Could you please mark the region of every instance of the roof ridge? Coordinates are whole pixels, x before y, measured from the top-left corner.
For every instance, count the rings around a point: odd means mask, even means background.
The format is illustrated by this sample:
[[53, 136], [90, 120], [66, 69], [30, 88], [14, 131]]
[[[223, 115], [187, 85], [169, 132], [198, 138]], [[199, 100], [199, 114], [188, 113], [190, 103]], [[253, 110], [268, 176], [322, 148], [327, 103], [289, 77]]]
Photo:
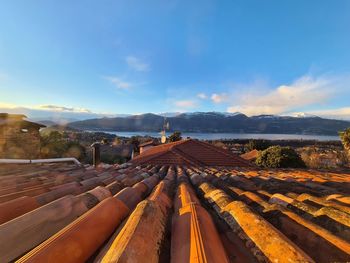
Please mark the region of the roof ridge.
[[[159, 155], [167, 151], [169, 151], [176, 145], [181, 143], [179, 142], [183, 143], [183, 141], [175, 141], [177, 142], [172, 142], [170, 143], [157, 145], [146, 151], [145, 152], [134, 157], [135, 160], [142, 158], [146, 158], [150, 156], [152, 156], [151, 160], [152, 158], [153, 160], [153, 155]], [[154, 150], [159, 150], [155, 152], [154, 151]]]
[[172, 149], [176, 146], [181, 145], [179, 144], [184, 144], [185, 142], [192, 141], [192, 139], [183, 139], [185, 140], [181, 140], [169, 143], [167, 144], [173, 144], [169, 147], [170, 151]]

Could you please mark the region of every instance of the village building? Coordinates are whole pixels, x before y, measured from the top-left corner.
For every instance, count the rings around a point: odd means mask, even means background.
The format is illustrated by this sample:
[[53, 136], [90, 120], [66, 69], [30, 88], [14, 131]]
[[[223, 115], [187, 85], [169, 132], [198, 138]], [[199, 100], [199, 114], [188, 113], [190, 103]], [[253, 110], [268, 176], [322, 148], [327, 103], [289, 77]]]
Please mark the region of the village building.
[[27, 159], [31, 159], [38, 158], [40, 153], [40, 137], [39, 130], [45, 126], [41, 124], [36, 123], [25, 120], [26, 116], [25, 115], [17, 114], [0, 113], [0, 158], [8, 158]]
[[141, 154], [146, 151], [154, 147], [155, 145], [156, 147], [159, 143], [154, 140], [150, 140], [152, 141], [148, 141], [143, 143], [139, 145], [140, 153]]

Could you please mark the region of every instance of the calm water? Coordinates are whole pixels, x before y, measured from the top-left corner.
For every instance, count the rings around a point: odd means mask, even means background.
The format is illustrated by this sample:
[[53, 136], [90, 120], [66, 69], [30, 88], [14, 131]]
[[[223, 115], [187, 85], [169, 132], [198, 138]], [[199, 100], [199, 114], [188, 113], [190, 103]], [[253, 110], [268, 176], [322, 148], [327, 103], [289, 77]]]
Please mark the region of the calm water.
[[[308, 135], [281, 134], [246, 134], [224, 133], [182, 133], [182, 137], [186, 138], [187, 137], [204, 140], [228, 139], [257, 139], [280, 140], [289, 140], [293, 139], [302, 140], [312, 140], [327, 141], [331, 140], [336, 141], [340, 140], [338, 136], [330, 136]], [[137, 136], [145, 136], [160, 137], [160, 134], [156, 132], [120, 132], [102, 131], [104, 132], [114, 134], [125, 137]], [[168, 133], [168, 135], [172, 133]]]

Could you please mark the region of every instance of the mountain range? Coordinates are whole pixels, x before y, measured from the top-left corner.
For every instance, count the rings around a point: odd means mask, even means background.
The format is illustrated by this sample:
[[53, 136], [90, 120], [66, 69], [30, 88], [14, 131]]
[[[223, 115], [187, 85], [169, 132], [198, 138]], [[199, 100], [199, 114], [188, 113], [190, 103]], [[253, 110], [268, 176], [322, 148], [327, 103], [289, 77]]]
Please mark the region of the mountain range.
[[295, 134], [330, 135], [337, 135], [339, 131], [343, 130], [350, 127], [350, 122], [341, 120], [327, 119], [315, 116], [302, 115], [294, 117], [290, 116], [262, 115], [249, 117], [241, 113], [201, 112], [194, 112], [192, 113], [178, 113], [154, 114], [150, 113], [120, 117], [106, 118], [98, 118], [72, 122], [66, 125], [72, 128], [84, 130], [117, 131], [134, 131], [155, 132], [160, 131], [163, 127], [164, 123], [169, 123], [169, 131], [219, 133], [254, 133], [277, 134]]

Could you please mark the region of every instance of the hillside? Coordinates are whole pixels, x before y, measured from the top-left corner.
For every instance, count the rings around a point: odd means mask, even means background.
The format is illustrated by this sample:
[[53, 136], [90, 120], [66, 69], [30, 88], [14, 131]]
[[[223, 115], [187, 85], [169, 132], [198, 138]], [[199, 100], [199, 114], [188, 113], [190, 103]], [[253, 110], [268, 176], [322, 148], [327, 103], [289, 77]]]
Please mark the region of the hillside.
[[[171, 131], [194, 132], [208, 132], [247, 133], [293, 134], [333, 135], [337, 135], [340, 130], [350, 127], [350, 122], [341, 120], [325, 119], [316, 116], [308, 117], [294, 117], [284, 116], [264, 115], [249, 117], [241, 113], [231, 114], [212, 112], [200, 112], [196, 113], [185, 113], [166, 118], [166, 121], [169, 122]], [[92, 119], [73, 122], [68, 124], [69, 127], [85, 130], [126, 131], [160, 131], [164, 122], [164, 116], [148, 113], [147, 114], [110, 118]]]

